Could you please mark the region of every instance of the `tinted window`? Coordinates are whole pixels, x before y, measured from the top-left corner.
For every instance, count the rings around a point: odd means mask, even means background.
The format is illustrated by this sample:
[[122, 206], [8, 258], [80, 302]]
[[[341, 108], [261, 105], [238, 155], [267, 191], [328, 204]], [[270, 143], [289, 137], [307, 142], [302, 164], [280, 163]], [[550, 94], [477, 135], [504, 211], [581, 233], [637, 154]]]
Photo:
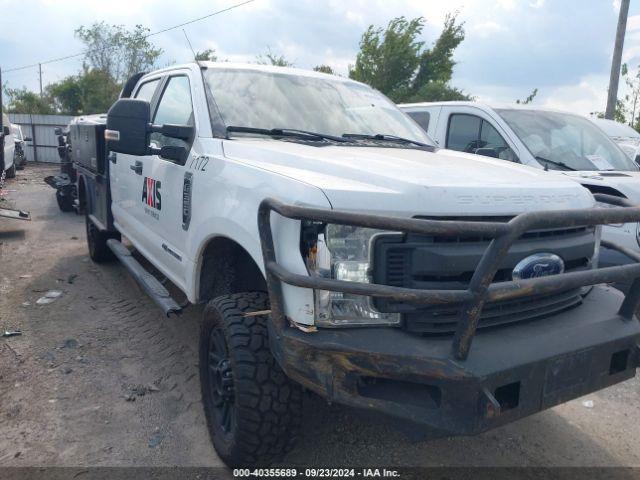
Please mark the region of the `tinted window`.
[[473, 115], [461, 114], [454, 114], [450, 118], [449, 130], [447, 140], [447, 148], [454, 150], [470, 153], [476, 153], [478, 149], [487, 149], [477, 153], [484, 155], [505, 160], [517, 162], [518, 158], [497, 130], [487, 121]]
[[478, 142], [480, 133], [480, 129], [482, 120], [478, 117], [470, 115], [460, 114], [455, 114], [450, 116], [449, 124], [449, 128], [447, 136], [446, 148], [454, 150], [472, 153], [478, 146]]
[[429, 122], [430, 120], [430, 116], [429, 112], [425, 111], [415, 111], [406, 113], [417, 123], [418, 123], [423, 130], [428, 131]]
[[135, 98], [151, 102], [154, 93], [159, 82], [159, 78], [145, 83], [141, 85], [140, 89], [136, 92]]
[[[163, 93], [158, 105], [153, 121], [156, 124], [194, 125], [194, 118], [189, 79], [185, 76], [171, 77]], [[151, 141], [156, 143], [160, 147], [166, 145], [187, 146], [186, 142], [177, 139], [166, 137], [158, 133], [151, 134]]]

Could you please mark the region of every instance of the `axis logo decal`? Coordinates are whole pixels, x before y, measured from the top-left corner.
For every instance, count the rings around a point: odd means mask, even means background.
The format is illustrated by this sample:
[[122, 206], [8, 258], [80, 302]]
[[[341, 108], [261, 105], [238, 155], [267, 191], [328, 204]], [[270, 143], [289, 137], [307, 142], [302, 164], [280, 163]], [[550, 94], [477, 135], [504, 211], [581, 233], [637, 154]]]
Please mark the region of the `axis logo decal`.
[[156, 209], [161, 211], [161, 181], [153, 179], [149, 177], [145, 177], [144, 180], [142, 194], [142, 201], [145, 205]]

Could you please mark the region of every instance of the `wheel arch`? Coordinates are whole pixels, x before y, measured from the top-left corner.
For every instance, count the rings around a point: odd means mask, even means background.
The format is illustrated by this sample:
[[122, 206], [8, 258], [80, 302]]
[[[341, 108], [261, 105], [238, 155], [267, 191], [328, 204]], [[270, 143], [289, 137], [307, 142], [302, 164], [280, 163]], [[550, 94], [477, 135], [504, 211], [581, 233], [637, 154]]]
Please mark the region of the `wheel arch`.
[[267, 291], [266, 280], [257, 260], [250, 254], [248, 249], [236, 241], [226, 236], [219, 235], [207, 239], [199, 250], [198, 260], [196, 268], [196, 301], [200, 303], [208, 301], [219, 296], [251, 291]]

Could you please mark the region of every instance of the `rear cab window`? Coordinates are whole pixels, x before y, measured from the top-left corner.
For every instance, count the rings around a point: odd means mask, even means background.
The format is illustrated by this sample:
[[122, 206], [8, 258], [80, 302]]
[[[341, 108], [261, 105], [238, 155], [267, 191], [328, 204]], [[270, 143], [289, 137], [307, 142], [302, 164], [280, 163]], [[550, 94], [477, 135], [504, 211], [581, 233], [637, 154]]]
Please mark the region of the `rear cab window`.
[[430, 113], [427, 111], [408, 111], [407, 113], [426, 133], [428, 130], [430, 119]]

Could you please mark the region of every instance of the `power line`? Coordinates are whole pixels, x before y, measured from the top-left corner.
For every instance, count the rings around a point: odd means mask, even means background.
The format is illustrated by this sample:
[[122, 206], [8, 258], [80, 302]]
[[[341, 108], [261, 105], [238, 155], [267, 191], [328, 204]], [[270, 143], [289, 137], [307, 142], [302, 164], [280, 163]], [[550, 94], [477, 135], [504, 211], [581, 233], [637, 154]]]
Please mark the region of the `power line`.
[[[179, 28], [217, 15], [234, 9], [253, 2], [256, 0], [247, 0], [242, 2], [195, 19], [148, 34], [143, 37], [144, 39]], [[7, 73], [37, 67], [41, 65], [62, 61], [83, 56], [91, 52], [90, 50], [85, 50], [85, 51], [74, 54], [47, 60], [36, 63], [8, 69], [3, 69], [3, 73]], [[111, 46], [95, 50], [92, 52], [100, 52], [114, 47]]]

